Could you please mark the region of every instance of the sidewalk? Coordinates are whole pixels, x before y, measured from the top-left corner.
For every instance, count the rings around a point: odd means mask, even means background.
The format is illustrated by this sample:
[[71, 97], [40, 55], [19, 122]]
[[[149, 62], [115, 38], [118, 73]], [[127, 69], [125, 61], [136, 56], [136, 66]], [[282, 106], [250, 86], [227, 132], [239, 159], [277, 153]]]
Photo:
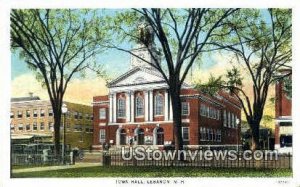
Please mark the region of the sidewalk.
[[29, 172], [46, 171], [54, 170], [58, 170], [74, 168], [90, 167], [97, 166], [101, 166], [101, 164], [99, 163], [76, 163], [75, 165], [71, 165], [57, 166], [53, 166], [37, 167], [30, 168], [18, 169], [12, 169], [12, 173], [16, 173]]

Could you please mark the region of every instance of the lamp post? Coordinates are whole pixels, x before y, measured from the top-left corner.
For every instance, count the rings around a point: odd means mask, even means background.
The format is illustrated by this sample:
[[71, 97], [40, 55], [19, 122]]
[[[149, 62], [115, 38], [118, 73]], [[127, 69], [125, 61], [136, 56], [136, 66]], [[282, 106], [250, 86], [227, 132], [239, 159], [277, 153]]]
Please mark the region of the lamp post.
[[239, 151], [239, 129], [240, 119], [236, 118], [237, 132], [237, 151]]
[[65, 154], [65, 142], [66, 144], [65, 139], [65, 130], [66, 132], [65, 128], [66, 114], [68, 110], [67, 106], [64, 102], [61, 109], [63, 116], [63, 139], [62, 154], [62, 161], [64, 165], [65, 161], [65, 158], [64, 160]]

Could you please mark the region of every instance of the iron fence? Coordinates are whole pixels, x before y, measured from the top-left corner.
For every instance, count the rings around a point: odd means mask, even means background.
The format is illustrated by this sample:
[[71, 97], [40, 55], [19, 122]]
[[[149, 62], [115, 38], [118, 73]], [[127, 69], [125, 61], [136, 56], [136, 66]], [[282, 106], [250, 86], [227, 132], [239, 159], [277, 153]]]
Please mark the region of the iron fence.
[[170, 157], [166, 157], [162, 156], [161, 159], [154, 160], [154, 159], [150, 160], [144, 159], [139, 160], [132, 156], [131, 159], [128, 155], [122, 156], [122, 152], [118, 151], [111, 151], [107, 152], [103, 152], [102, 159], [103, 166], [179, 166], [183, 167], [188, 166], [192, 167], [213, 168], [265, 168], [274, 169], [283, 168], [287, 168], [292, 169], [292, 154], [276, 155], [271, 156], [273, 157], [266, 157], [260, 160], [254, 158], [253, 156], [250, 160], [248, 156], [246, 159], [242, 153], [237, 154], [235, 159], [228, 157], [221, 159], [214, 156], [209, 159], [205, 159], [201, 158], [201, 153], [194, 153], [193, 151], [191, 155], [187, 154], [185, 156], [185, 160], [181, 161], [177, 159], [170, 159]]
[[39, 154], [12, 154], [11, 157], [11, 165], [14, 166], [27, 166], [25, 165], [31, 166], [50, 165], [71, 164], [72, 164], [72, 159], [70, 155], [65, 155], [63, 160], [62, 156], [49, 155]]

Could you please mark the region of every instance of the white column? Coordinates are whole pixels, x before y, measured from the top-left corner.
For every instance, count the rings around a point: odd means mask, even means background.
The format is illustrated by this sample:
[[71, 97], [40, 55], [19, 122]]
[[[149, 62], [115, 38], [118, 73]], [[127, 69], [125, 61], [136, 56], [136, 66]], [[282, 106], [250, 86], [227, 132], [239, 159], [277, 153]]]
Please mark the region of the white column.
[[113, 122], [116, 122], [116, 118], [117, 106], [117, 102], [116, 93], [114, 93], [113, 96]]
[[173, 111], [172, 104], [171, 97], [169, 97], [170, 103], [169, 102], [170, 114], [170, 118], [168, 119], [173, 120]]
[[135, 107], [134, 102], [134, 92], [131, 92], [130, 95], [130, 105], [131, 109], [130, 114], [131, 112], [130, 117], [130, 118], [131, 120], [129, 121], [134, 122], [134, 105]]
[[111, 93], [109, 96], [109, 122], [112, 123], [113, 121], [113, 96]]
[[144, 115], [145, 119], [145, 121], [148, 121], [149, 117], [148, 119], [149, 113], [149, 109], [148, 111], [149, 106], [149, 102], [148, 98], [149, 98], [148, 94], [148, 90], [147, 90], [145, 91], [144, 92], [145, 104], [144, 108], [145, 106], [145, 110], [143, 111], [145, 111]]
[[128, 92], [126, 92], [126, 122], [130, 122], [130, 93]]
[[153, 121], [153, 90], [150, 90], [149, 93], [149, 106], [150, 104], [149, 111], [150, 109], [149, 114], [149, 121]]
[[168, 90], [165, 90], [164, 101], [164, 117], [165, 121], [168, 121], [169, 119], [169, 97]]

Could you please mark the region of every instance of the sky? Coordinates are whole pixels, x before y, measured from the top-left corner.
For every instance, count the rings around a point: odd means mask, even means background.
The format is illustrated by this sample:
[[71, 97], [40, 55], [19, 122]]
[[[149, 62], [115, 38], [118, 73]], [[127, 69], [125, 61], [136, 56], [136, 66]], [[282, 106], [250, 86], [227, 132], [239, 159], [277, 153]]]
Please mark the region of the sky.
[[[11, 89], [12, 97], [17, 97], [28, 96], [28, 92], [33, 92], [35, 96], [39, 96], [42, 99], [48, 100], [48, 96], [46, 91], [36, 79], [34, 74], [19, 57], [17, 53], [13, 53], [11, 56], [12, 69], [11, 67]], [[76, 76], [69, 84], [68, 88], [65, 95], [65, 101], [73, 102], [90, 105], [94, 96], [105, 95], [109, 92], [106, 86], [106, 81], [102, 78], [97, 76], [91, 72], [87, 72], [87, 76], [84, 78]], [[203, 58], [201, 63], [195, 64], [187, 77], [187, 82], [192, 82], [197, 81], [206, 82], [211, 74], [215, 76], [224, 75], [227, 69], [231, 68], [235, 60], [234, 56], [228, 53], [215, 53]], [[104, 69], [110, 78], [114, 79], [129, 70], [130, 66], [130, 56], [128, 53], [114, 49], [108, 49], [105, 53], [99, 54], [95, 59], [91, 59], [98, 63], [102, 64]], [[129, 44], [125, 43], [123, 47], [130, 48], [134, 47], [134, 44]], [[272, 105], [267, 113], [273, 114]], [[270, 88], [271, 91], [270, 96], [272, 97], [274, 94]], [[246, 77], [245, 83], [250, 82]], [[249, 88], [248, 92], [251, 92], [250, 87]], [[109, 14], [113, 13], [110, 10]]]

